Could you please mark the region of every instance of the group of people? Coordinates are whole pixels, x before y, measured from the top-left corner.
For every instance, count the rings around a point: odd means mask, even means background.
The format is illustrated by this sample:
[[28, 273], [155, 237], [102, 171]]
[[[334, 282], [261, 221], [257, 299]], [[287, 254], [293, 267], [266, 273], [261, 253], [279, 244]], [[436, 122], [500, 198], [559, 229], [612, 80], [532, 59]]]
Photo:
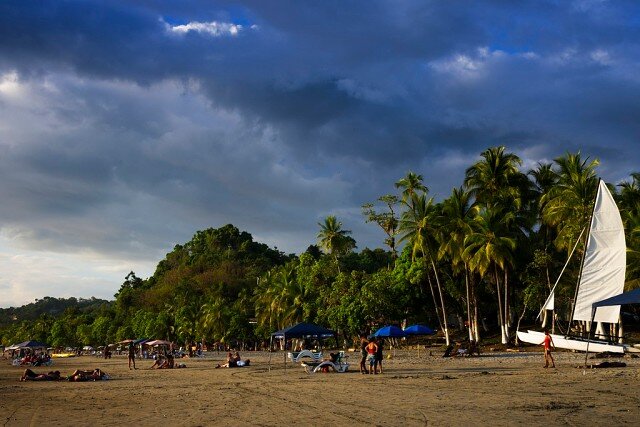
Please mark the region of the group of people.
[[27, 353], [24, 357], [20, 358], [19, 364], [22, 365], [38, 366], [47, 365], [51, 363], [51, 357], [48, 353], [42, 352], [38, 354], [32, 353]]
[[65, 377], [61, 376], [60, 371], [52, 371], [45, 373], [37, 373], [30, 369], [25, 369], [19, 381], [53, 381], [66, 380], [74, 382], [108, 380], [110, 377], [103, 371], [99, 369], [89, 370], [76, 370], [70, 375]]
[[238, 352], [236, 350], [235, 354], [228, 352], [227, 357], [227, 362], [222, 365], [218, 364], [215, 368], [233, 368], [238, 367], [249, 366], [250, 359], [242, 360]]
[[186, 368], [186, 365], [183, 363], [175, 363], [175, 357], [169, 353], [165, 355], [158, 357], [150, 368], [151, 369], [165, 369], [182, 368]]
[[[360, 372], [363, 374], [375, 374], [382, 373], [383, 347], [383, 340], [381, 339], [376, 340], [375, 338], [368, 340], [365, 336], [361, 336], [361, 349]], [[369, 366], [367, 370], [367, 361]]]

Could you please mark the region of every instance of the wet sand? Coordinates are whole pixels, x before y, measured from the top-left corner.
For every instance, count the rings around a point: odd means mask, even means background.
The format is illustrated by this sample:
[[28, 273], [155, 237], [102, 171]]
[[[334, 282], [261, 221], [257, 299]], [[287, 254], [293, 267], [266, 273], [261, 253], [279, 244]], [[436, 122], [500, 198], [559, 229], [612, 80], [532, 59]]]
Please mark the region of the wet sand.
[[571, 353], [555, 353], [557, 369], [543, 369], [542, 353], [490, 353], [480, 357], [446, 359], [405, 349], [384, 362], [384, 373], [380, 375], [363, 375], [358, 372], [358, 354], [350, 353], [351, 366], [347, 374], [329, 373], [306, 374], [300, 366], [289, 363], [284, 370], [282, 353], [274, 353], [270, 372], [268, 368], [269, 353], [242, 353], [253, 361], [251, 367], [231, 369], [213, 369], [226, 355], [215, 353], [199, 359], [180, 359], [189, 367], [185, 369], [150, 370], [151, 360], [137, 360], [138, 370], [129, 371], [125, 356], [116, 356], [109, 360], [88, 356], [56, 360], [51, 368], [33, 368], [38, 372], [53, 369], [67, 375], [76, 369], [100, 368], [112, 376], [112, 380], [86, 383], [52, 382], [18, 382], [23, 368], [11, 366], [8, 360], [0, 360], [0, 423], [7, 426], [46, 424], [53, 425], [121, 424], [154, 425], [162, 424], [195, 426], [218, 425], [381, 425], [385, 426], [424, 425], [610, 425], [639, 424], [640, 417], [640, 359], [607, 359], [626, 362], [628, 367], [588, 370], [585, 375], [576, 366], [583, 363], [583, 355]]

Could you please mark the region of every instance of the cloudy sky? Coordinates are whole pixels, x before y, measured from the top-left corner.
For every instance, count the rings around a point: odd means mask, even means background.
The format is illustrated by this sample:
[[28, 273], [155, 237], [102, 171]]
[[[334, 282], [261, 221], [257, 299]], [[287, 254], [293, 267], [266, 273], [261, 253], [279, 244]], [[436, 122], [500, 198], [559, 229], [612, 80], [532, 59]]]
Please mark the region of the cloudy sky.
[[130, 270], [148, 278], [158, 261], [177, 243], [186, 243], [197, 230], [233, 223], [259, 240], [287, 252], [301, 252], [316, 239], [318, 220], [335, 213], [362, 247], [380, 247], [383, 237], [374, 226], [363, 222], [360, 206], [394, 190], [393, 183], [410, 169], [423, 175], [432, 195], [439, 201], [461, 183], [465, 169], [489, 146], [505, 145], [523, 159], [525, 170], [570, 151], [602, 160], [599, 172], [606, 180], [617, 182], [640, 170], [640, 11], [636, 2], [594, 0], [572, 1], [297, 1], [41, 1], [0, 1], [0, 307], [23, 304], [45, 296], [112, 297]]

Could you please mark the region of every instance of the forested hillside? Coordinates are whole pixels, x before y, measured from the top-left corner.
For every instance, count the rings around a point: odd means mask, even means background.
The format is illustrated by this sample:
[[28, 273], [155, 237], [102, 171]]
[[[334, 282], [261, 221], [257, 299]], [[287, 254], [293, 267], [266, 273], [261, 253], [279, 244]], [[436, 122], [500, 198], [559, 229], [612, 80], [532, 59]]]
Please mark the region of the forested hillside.
[[[98, 345], [130, 338], [160, 338], [182, 343], [196, 342], [253, 343], [266, 339], [271, 332], [301, 321], [316, 322], [337, 330], [346, 342], [383, 324], [425, 323], [439, 330], [447, 341], [454, 332], [479, 341], [491, 334], [506, 345], [513, 340], [518, 322], [532, 322], [572, 249], [576, 247], [574, 260], [569, 263], [555, 293], [557, 323], [565, 328], [584, 250], [583, 230], [589, 222], [598, 183], [598, 161], [570, 153], [528, 171], [520, 171], [521, 159], [501, 146], [485, 150], [478, 161], [468, 168], [463, 183], [440, 203], [428, 196], [429, 190], [421, 175], [410, 172], [395, 183], [396, 193], [384, 195], [362, 206], [363, 220], [381, 229], [386, 249], [361, 249], [337, 217], [329, 216], [319, 223], [317, 238], [302, 255], [288, 255], [253, 240], [251, 235], [231, 225], [197, 232], [189, 242], [177, 246], [160, 261], [153, 275], [143, 280], [131, 271], [110, 304], [97, 300], [59, 300], [47, 298], [19, 309], [4, 310], [0, 336], [3, 344], [38, 338], [52, 345]], [[640, 174], [632, 174], [630, 180], [610, 186], [620, 210], [627, 234], [627, 290], [639, 286], [640, 273]], [[59, 301], [76, 301], [66, 307]]]

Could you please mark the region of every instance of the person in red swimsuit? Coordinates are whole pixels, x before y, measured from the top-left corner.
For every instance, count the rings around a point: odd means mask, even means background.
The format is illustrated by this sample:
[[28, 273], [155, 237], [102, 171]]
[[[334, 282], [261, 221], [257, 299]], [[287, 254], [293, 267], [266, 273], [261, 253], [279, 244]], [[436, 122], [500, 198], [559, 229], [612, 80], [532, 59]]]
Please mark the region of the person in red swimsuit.
[[369, 365], [369, 374], [378, 374], [376, 362], [376, 354], [378, 349], [378, 345], [376, 343], [374, 338], [366, 345], [366, 350], [368, 355]]
[[544, 347], [544, 353], [545, 363], [544, 368], [548, 368], [550, 360], [553, 368], [555, 368], [555, 363], [553, 358], [551, 354], [551, 347], [555, 348], [555, 344], [554, 344], [551, 336], [550, 335], [548, 330], [545, 330], [545, 336], [542, 344]]

